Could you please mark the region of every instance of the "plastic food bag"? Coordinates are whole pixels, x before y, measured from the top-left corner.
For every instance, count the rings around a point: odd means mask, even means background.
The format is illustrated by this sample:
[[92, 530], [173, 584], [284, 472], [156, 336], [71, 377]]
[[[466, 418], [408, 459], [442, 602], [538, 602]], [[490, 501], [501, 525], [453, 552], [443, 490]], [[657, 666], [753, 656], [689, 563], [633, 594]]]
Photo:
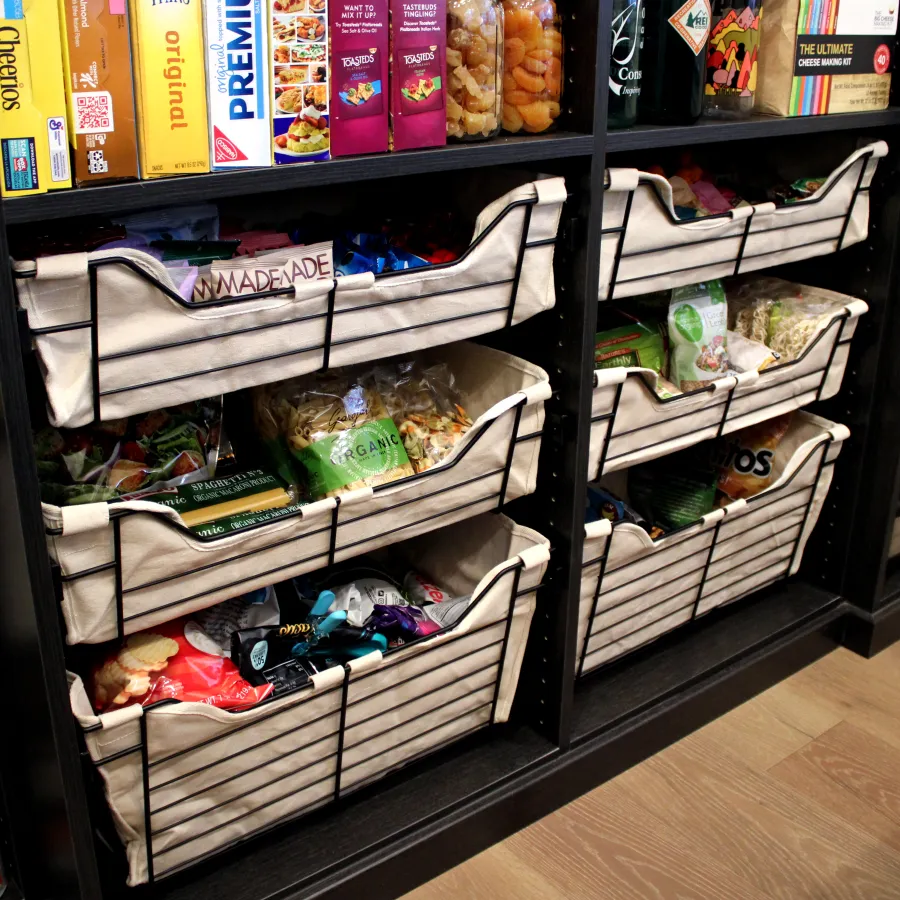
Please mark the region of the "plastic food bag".
[[793, 414], [789, 413], [744, 429], [721, 439], [716, 449], [716, 459], [719, 467], [718, 490], [731, 501], [753, 496], [768, 488], [776, 478], [775, 457], [780, 443], [789, 429]]
[[670, 380], [684, 392], [704, 388], [710, 382], [726, 375], [728, 367], [727, 344], [727, 307], [725, 293], [721, 281], [716, 280], [691, 286], [673, 289], [668, 314], [670, 350]]
[[105, 422], [79, 429], [44, 428], [33, 437], [43, 502], [63, 505], [129, 499], [136, 494], [208, 479], [215, 475], [221, 441], [222, 401], [219, 397], [155, 411], [139, 416]]
[[272, 691], [271, 685], [253, 687], [242, 677], [234, 663], [219, 652], [217, 642], [205, 633], [194, 620], [184, 618], [129, 636], [94, 669], [91, 679], [94, 706], [97, 711], [103, 713], [135, 704], [146, 706], [164, 699], [203, 703], [224, 709], [245, 709], [266, 698]]

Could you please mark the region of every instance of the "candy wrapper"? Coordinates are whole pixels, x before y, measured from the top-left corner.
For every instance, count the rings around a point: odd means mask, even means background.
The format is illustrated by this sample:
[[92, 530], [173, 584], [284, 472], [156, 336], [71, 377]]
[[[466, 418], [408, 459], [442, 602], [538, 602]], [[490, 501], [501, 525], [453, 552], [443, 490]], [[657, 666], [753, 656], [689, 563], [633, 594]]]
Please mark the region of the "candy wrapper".
[[193, 619], [184, 618], [129, 636], [92, 671], [91, 682], [94, 707], [100, 714], [136, 704], [146, 706], [165, 699], [203, 703], [223, 709], [237, 710], [245, 709], [261, 701], [272, 693], [271, 685], [253, 686], [242, 678], [235, 664], [220, 652], [218, 645]]
[[133, 494], [209, 479], [215, 474], [221, 438], [222, 398], [212, 398], [148, 413], [142, 416], [105, 422], [80, 429], [56, 429], [48, 426], [34, 435], [34, 443], [43, 500], [59, 506], [131, 498]]

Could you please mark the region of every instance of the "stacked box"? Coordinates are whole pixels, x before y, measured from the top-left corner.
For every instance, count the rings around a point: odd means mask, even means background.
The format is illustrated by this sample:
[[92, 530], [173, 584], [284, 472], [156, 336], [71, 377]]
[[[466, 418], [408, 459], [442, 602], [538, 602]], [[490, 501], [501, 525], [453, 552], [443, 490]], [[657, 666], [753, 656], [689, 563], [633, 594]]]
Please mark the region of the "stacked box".
[[267, 0], [206, 0], [205, 15], [205, 29], [211, 163], [214, 170], [271, 165], [270, 100]]
[[200, 0], [130, 0], [132, 15], [132, 47], [134, 58], [135, 97], [137, 102], [140, 163], [142, 177], [150, 178], [168, 175], [198, 174], [209, 171], [209, 138], [206, 96], [202, 6]]
[[272, 116], [273, 160], [276, 165], [323, 160], [330, 158], [331, 138], [329, 109], [328, 0], [270, 0], [270, 29], [272, 72]]

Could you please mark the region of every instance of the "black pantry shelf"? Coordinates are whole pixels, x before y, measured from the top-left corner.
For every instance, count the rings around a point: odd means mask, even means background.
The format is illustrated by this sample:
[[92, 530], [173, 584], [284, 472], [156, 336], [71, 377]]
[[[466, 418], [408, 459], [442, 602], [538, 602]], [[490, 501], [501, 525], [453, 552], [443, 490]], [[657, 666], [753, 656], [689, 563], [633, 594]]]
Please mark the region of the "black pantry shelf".
[[778, 137], [892, 126], [900, 124], [900, 106], [881, 111], [784, 118], [756, 115], [746, 120], [722, 120], [702, 118], [697, 124], [689, 126], [660, 126], [640, 125], [630, 129], [608, 132], [606, 142], [607, 153], [728, 141]]
[[[654, 651], [636, 654], [585, 679], [575, 695], [573, 748], [563, 753], [526, 726], [503, 726], [413, 765], [311, 817], [252, 840], [221, 857], [154, 885], [152, 900], [211, 900], [226, 893], [235, 900], [330, 900], [364, 893], [368, 900], [391, 900], [563, 805], [834, 649], [852, 609], [832, 594], [795, 580], [771, 587], [756, 598], [712, 614], [652, 645]], [[149, 897], [148, 888], [118, 894]], [[254, 878], [241, 877], [250, 869]]]
[[594, 154], [593, 136], [569, 132], [559, 132], [544, 136], [507, 136], [482, 144], [460, 144], [422, 150], [335, 159], [324, 162], [221, 172], [191, 176], [165, 178], [53, 192], [8, 200], [3, 205], [7, 225], [90, 214], [122, 213], [129, 210], [326, 185], [442, 171], [458, 170], [491, 165], [517, 164]]

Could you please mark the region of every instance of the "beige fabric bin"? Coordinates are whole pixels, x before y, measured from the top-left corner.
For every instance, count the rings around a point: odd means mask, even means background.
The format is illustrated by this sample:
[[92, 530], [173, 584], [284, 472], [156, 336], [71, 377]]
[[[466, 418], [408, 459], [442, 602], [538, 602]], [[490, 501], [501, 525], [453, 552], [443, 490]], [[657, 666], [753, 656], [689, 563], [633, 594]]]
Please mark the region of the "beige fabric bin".
[[717, 278], [721, 278], [828, 254], [867, 239], [869, 212], [869, 189], [879, 160], [888, 154], [887, 144], [880, 140], [856, 152], [837, 168], [813, 198], [778, 209], [772, 202], [735, 209], [726, 214], [685, 221], [676, 218], [669, 182], [663, 177], [631, 169], [610, 169], [604, 199], [599, 300], [618, 299]]
[[[543, 536], [500, 515], [486, 514], [410, 542], [406, 550], [424, 572], [458, 596], [473, 594], [473, 600], [460, 622], [445, 632], [384, 654], [378, 652], [313, 676], [313, 686], [242, 712], [228, 712], [199, 703], [170, 703], [146, 709], [135, 706], [95, 716], [80, 677], [70, 675], [70, 705], [84, 732], [88, 750], [102, 777], [115, 824], [127, 850], [130, 886], [159, 878], [269, 827], [309, 811], [476, 730], [507, 719], [516, 688], [539, 585], [549, 558], [549, 543]], [[152, 874], [148, 867], [145, 813], [152, 832]], [[145, 773], [149, 806], [145, 812]], [[344, 695], [345, 721], [340, 722]]]
[[704, 614], [798, 571], [807, 541], [817, 521], [833, 477], [833, 464], [850, 430], [805, 412], [798, 412], [778, 451], [786, 460], [774, 485], [757, 495], [713, 511], [698, 522], [653, 541], [641, 527], [626, 523], [614, 526], [607, 520], [586, 524], [579, 613], [577, 671], [582, 675], [643, 645]]
[[[211, 308], [178, 302], [160, 290], [158, 284], [176, 290], [166, 268], [141, 251], [117, 250], [59, 256], [16, 263], [17, 272], [35, 271], [37, 276], [17, 279], [20, 303], [27, 313], [31, 329], [48, 329], [91, 320], [90, 276], [97, 279], [96, 326], [35, 335], [48, 397], [51, 425], [77, 428], [94, 420], [96, 400], [101, 420], [113, 419], [319, 370], [396, 355], [484, 334], [527, 319], [554, 306], [553, 260], [555, 241], [566, 190], [562, 177], [531, 182], [511, 191], [481, 210], [469, 250], [456, 262], [374, 277], [368, 274], [300, 283], [292, 296], [237, 298]], [[99, 396], [95, 398], [92, 380], [92, 331], [97, 339]], [[120, 263], [97, 264], [109, 257], [129, 259], [137, 271]], [[331, 284], [336, 284], [333, 316], [328, 315]]]
[[835, 396], [840, 389], [858, 319], [869, 309], [863, 301], [817, 288], [817, 293], [844, 306], [821, 325], [800, 358], [760, 372], [746, 372], [716, 380], [707, 388], [663, 400], [654, 392], [657, 375], [652, 370], [620, 367], [594, 371], [589, 472], [590, 479], [680, 450], [718, 435], [728, 433]]
[[503, 352], [464, 342], [429, 352], [428, 359], [448, 363], [464, 396], [474, 425], [443, 462], [425, 473], [374, 488], [365, 488], [305, 506], [295, 515], [218, 539], [202, 538], [185, 529], [177, 512], [146, 500], [61, 507], [42, 505], [50, 555], [60, 565], [63, 610], [69, 644], [99, 642], [117, 637], [117, 585], [120, 589], [123, 633], [128, 634], [209, 606], [233, 595], [306, 572], [498, 507], [503, 502], [534, 492], [546, 400], [552, 393], [544, 370]]

